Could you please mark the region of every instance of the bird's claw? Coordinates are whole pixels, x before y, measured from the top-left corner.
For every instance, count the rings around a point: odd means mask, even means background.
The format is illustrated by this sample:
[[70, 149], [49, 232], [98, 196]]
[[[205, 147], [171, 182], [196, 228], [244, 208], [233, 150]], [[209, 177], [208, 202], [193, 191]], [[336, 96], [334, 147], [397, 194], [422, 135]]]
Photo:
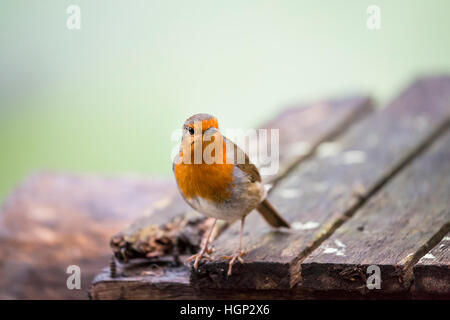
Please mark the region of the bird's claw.
[[213, 253], [214, 250], [213, 247], [210, 247], [206, 248], [205, 252], [206, 254], [210, 254]]
[[229, 256], [224, 256], [221, 258], [228, 260], [230, 260], [228, 269], [227, 276], [231, 276], [232, 274], [232, 269], [233, 265], [236, 261], [236, 260], [240, 262], [242, 265], [244, 262], [244, 261], [242, 257], [246, 253], [245, 250], [238, 250], [240, 251], [236, 251], [233, 255]]
[[187, 262], [191, 262], [194, 261], [194, 262], [193, 266], [195, 270], [198, 270], [198, 267], [201, 260], [204, 259], [210, 261], [212, 260], [212, 257], [210, 255], [213, 251], [213, 249], [211, 248], [205, 248], [207, 249], [202, 249], [200, 252], [194, 255], [193, 255], [186, 260]]

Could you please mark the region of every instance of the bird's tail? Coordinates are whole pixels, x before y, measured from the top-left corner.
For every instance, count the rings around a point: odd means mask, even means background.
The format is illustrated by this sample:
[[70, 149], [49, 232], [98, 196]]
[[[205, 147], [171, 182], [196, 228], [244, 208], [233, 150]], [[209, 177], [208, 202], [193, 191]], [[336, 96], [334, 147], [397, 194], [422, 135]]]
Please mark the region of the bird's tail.
[[256, 209], [258, 210], [258, 211], [271, 226], [276, 227], [285, 227], [290, 228], [290, 226], [280, 215], [266, 199], [260, 203]]

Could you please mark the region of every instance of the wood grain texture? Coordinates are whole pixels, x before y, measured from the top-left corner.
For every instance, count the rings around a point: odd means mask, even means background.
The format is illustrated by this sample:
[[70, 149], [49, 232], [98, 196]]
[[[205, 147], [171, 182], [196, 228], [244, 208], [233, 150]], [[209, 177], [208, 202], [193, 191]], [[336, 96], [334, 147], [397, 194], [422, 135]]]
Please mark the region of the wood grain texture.
[[[240, 289], [226, 289], [204, 288], [200, 290], [191, 286], [189, 282], [190, 269], [184, 265], [176, 266], [170, 263], [160, 262], [156, 263], [142, 260], [135, 260], [119, 267], [117, 277], [112, 278], [107, 267], [95, 277], [90, 294], [91, 299], [98, 300], [159, 300], [168, 299], [177, 300], [182, 299], [195, 300], [216, 299], [239, 300], [245, 299], [268, 300], [329, 299], [396, 299], [400, 298], [407, 299], [412, 297], [408, 292], [398, 295], [389, 294], [383, 295], [367, 295], [363, 296], [347, 292], [333, 291], [334, 292], [311, 290], [300, 288], [294, 288], [286, 290], [262, 290]], [[180, 257], [182, 261], [187, 257]]]
[[140, 267], [135, 271], [140, 273], [133, 275], [121, 276], [117, 278], [110, 278], [108, 269], [104, 269], [96, 278], [91, 293], [91, 298], [95, 300], [117, 300], [121, 299], [136, 300], [157, 300], [168, 299], [177, 300], [184, 299], [193, 300], [216, 299], [230, 299], [228, 300], [240, 299], [311, 299], [315, 297], [313, 292], [309, 294], [274, 290], [276, 291], [266, 290], [267, 291], [248, 290], [218, 290], [210, 289], [198, 290], [189, 285], [189, 268], [182, 266], [175, 267], [165, 266], [158, 266], [163, 274], [158, 275], [146, 274], [149, 270], [149, 267]]
[[226, 276], [227, 262], [220, 258], [225, 255], [230, 255], [237, 247], [239, 228], [235, 226], [226, 231], [214, 244], [217, 250], [214, 256], [215, 261], [202, 264], [198, 272], [191, 272], [191, 285], [204, 288], [286, 289], [297, 285], [301, 279], [300, 264], [305, 257], [349, 218], [353, 215], [356, 210], [389, 179], [419, 153], [448, 125], [450, 114], [450, 77], [433, 77], [419, 80], [415, 82], [386, 108], [364, 119], [335, 141], [318, 148], [317, 156], [303, 163], [282, 180], [269, 196], [269, 200], [292, 225], [292, 230], [272, 230], [255, 214], [250, 214], [246, 221], [247, 228], [244, 235], [243, 245], [248, 253], [244, 256], [245, 264], [235, 264], [231, 278]]
[[439, 295], [450, 299], [450, 232], [442, 238], [442, 239], [432, 250], [424, 255], [414, 267], [414, 293], [419, 297], [426, 297], [430, 295]]
[[187, 254], [194, 253], [198, 250], [202, 236], [206, 231], [208, 224], [207, 219], [188, 206], [181, 196], [176, 188], [175, 182], [172, 180], [171, 188], [144, 214], [135, 219], [133, 223], [116, 234], [111, 238], [110, 245], [116, 258], [120, 261], [126, 262], [132, 259], [147, 258], [156, 258], [167, 255], [176, 256], [182, 254]]
[[[279, 178], [285, 175], [297, 165], [312, 155], [321, 143], [336, 137], [347, 129], [354, 123], [372, 111], [373, 106], [371, 101], [367, 96], [359, 95], [346, 97], [319, 101], [308, 105], [300, 105], [288, 108], [279, 114], [273, 119], [261, 126], [261, 128], [270, 129], [279, 129], [279, 171], [276, 175], [266, 176], [263, 177], [265, 182], [275, 184]], [[270, 135], [268, 142], [270, 146]]]
[[[366, 284], [366, 271], [368, 266], [375, 265], [380, 268], [382, 282], [379, 291], [383, 293], [402, 290], [409, 290], [412, 279], [412, 267], [422, 257], [446, 234], [450, 231], [450, 133], [448, 129], [427, 151], [416, 159], [361, 208], [355, 216], [335, 231], [333, 235], [303, 261], [301, 267], [302, 279], [301, 286], [310, 289], [355, 291], [368, 292]], [[446, 271], [441, 275], [448, 280], [450, 276], [448, 263]]]
[[[29, 177], [9, 196], [0, 214], [0, 299], [87, 299], [91, 281], [99, 270], [110, 262], [111, 254], [108, 244], [111, 235], [124, 228], [130, 220], [144, 213], [159, 199], [167, 194], [168, 189], [173, 188], [173, 182], [165, 180], [139, 177], [105, 177], [86, 175], [54, 173], [39, 173]], [[66, 284], [67, 277], [66, 270], [69, 265], [78, 265], [81, 269], [81, 290], [68, 290]]]

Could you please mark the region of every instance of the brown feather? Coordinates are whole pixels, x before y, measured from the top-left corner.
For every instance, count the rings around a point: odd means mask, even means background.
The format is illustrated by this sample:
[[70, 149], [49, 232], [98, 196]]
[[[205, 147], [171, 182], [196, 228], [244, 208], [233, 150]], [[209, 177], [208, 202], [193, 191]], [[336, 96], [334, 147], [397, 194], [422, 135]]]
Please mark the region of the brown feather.
[[[253, 182], [261, 182], [261, 177], [258, 170], [254, 164], [250, 162], [248, 155], [240, 148], [235, 144], [233, 142], [234, 150], [234, 162], [238, 168], [248, 176], [250, 177], [250, 181]], [[243, 163], [239, 163], [239, 159], [238, 156], [241, 152], [244, 156], [245, 162]]]
[[283, 227], [290, 228], [290, 226], [288, 222], [281, 217], [281, 216], [268, 201], [266, 198], [265, 200], [260, 203], [257, 208], [258, 211], [269, 224], [274, 227]]

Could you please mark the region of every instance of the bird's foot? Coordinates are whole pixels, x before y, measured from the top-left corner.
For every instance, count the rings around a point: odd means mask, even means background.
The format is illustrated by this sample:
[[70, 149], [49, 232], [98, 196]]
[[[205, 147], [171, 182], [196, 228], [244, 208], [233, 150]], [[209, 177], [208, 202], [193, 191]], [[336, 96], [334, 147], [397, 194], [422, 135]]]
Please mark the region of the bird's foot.
[[229, 265], [227, 276], [231, 276], [232, 274], [232, 268], [237, 259], [242, 265], [244, 262], [244, 261], [242, 257], [246, 253], [245, 250], [237, 250], [233, 255], [229, 256], [224, 256], [221, 258], [228, 260], [230, 260]]
[[199, 264], [202, 259], [207, 259], [205, 260], [211, 261], [212, 259], [210, 255], [213, 251], [213, 249], [208, 247], [203, 249], [200, 252], [194, 255], [193, 255], [186, 260], [187, 262], [191, 262], [194, 261], [194, 263], [193, 265], [195, 270], [199, 270], [198, 269]]

